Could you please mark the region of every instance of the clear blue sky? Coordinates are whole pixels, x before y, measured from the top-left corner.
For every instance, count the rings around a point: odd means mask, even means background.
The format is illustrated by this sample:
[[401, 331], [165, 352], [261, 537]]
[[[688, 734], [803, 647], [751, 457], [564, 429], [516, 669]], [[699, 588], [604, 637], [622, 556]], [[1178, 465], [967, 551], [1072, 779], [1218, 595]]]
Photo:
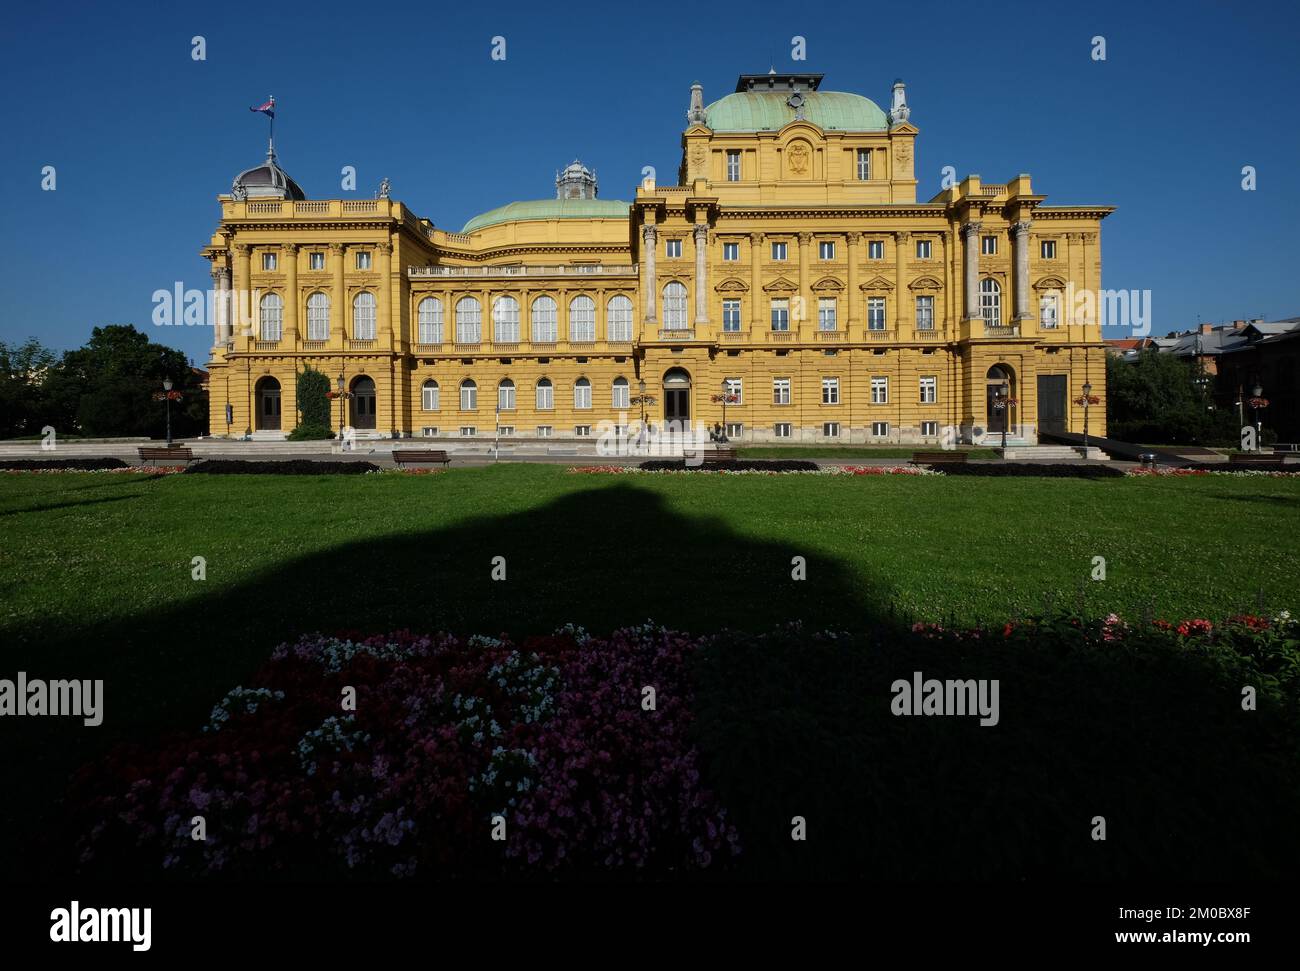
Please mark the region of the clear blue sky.
[[[628, 198], [647, 163], [673, 181], [691, 81], [703, 82], [707, 102], [732, 90], [737, 74], [796, 69], [823, 72], [826, 88], [861, 93], [887, 107], [892, 80], [905, 78], [918, 138], [919, 197], [937, 192], [943, 165], [999, 182], [1026, 171], [1049, 202], [1118, 205], [1102, 227], [1104, 286], [1153, 291], [1155, 334], [1207, 320], [1300, 315], [1296, 253], [1300, 240], [1297, 15], [1293, 5], [1196, 2], [886, 4], [746, 1], [740, 4], [514, 3], [55, 3], [17, 7], [6, 16], [0, 54], [7, 122], [0, 161], [4, 197], [0, 239], [0, 340], [37, 337], [58, 350], [80, 345], [98, 324], [134, 322], [203, 363], [212, 336], [206, 329], [150, 327], [152, 293], [172, 286], [209, 287], [208, 264], [197, 255], [218, 222], [216, 195], [265, 154], [266, 121], [247, 109], [273, 94], [279, 105], [275, 138], [281, 161], [311, 197], [372, 197], [381, 178], [391, 178], [394, 198], [453, 231], [474, 214], [512, 200], [552, 196], [554, 172], [576, 156], [597, 169], [603, 198]], [[341, 166], [357, 166], [358, 191], [339, 192]], [[792, 64], [790, 38], [807, 37], [807, 62]], [[1258, 191], [1241, 191], [1242, 166], [1258, 168]], [[1090, 60], [1092, 36], [1107, 38], [1107, 61]], [[40, 190], [44, 165], [57, 167], [57, 191]], [[507, 60], [490, 59], [492, 36], [506, 37]], [[206, 37], [207, 60], [190, 58], [194, 35]]]

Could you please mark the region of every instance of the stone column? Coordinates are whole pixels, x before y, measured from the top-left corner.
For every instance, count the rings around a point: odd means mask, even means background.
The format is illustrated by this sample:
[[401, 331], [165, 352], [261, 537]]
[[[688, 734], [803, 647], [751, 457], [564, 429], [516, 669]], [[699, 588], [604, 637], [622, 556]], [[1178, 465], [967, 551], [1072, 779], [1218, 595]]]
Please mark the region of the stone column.
[[698, 326], [708, 324], [708, 284], [707, 261], [708, 225], [698, 223], [694, 228], [695, 260], [695, 324]]
[[764, 237], [763, 233], [750, 233], [751, 255], [751, 274], [750, 293], [752, 332], [751, 339], [757, 339], [757, 335], [764, 329], [764, 316], [761, 262]]
[[251, 247], [245, 244], [238, 244], [234, 247], [236, 252], [234, 291], [235, 296], [233, 325], [237, 336], [247, 336], [252, 320], [250, 312], [251, 286]]
[[858, 289], [858, 266], [860, 254], [861, 233], [853, 232], [847, 234], [847, 305], [844, 309], [844, 322], [842, 326], [837, 325], [837, 329], [845, 330], [851, 335], [859, 325], [859, 299], [861, 295]]
[[943, 313], [940, 317], [936, 311], [935, 327], [941, 330], [945, 329], [952, 321], [955, 307], [955, 291], [953, 283], [953, 262], [955, 258], [956, 248], [949, 232], [945, 231], [940, 235], [940, 242], [943, 259], [944, 275]]
[[297, 269], [299, 246], [292, 243], [282, 244], [282, 258], [285, 263], [285, 292], [283, 302], [284, 323], [283, 330], [283, 339], [289, 348], [296, 348], [298, 340], [298, 318], [299, 296], [297, 278]]
[[909, 303], [911, 293], [908, 287], [907, 252], [911, 237], [908, 231], [898, 231], [894, 233], [896, 257], [895, 304], [895, 319], [896, 339], [902, 339], [903, 331], [911, 317]]
[[981, 226], [980, 222], [968, 222], [963, 225], [962, 230], [965, 241], [965, 273], [964, 296], [965, 310], [964, 319], [970, 320], [979, 317], [978, 292], [979, 270], [979, 234]]
[[810, 287], [810, 274], [809, 249], [813, 238], [812, 233], [798, 233], [799, 260], [798, 297], [798, 325], [791, 329], [799, 332], [807, 321], [816, 319], [816, 312], [812, 302], [812, 297]]
[[1100, 288], [1099, 267], [1099, 232], [1085, 232], [1081, 234], [1083, 265], [1082, 279], [1084, 288], [1093, 293], [1096, 298], [1087, 302], [1084, 307], [1091, 305], [1094, 309], [1093, 319], [1085, 319], [1084, 323], [1098, 325], [1102, 324], [1101, 315], [1104, 310], [1099, 294]]
[[657, 230], [653, 222], [642, 227], [643, 245], [643, 256], [645, 263], [645, 269], [643, 277], [644, 295], [644, 320], [655, 332], [657, 338], [658, 320], [656, 305], [656, 294], [657, 288], [655, 264], [657, 241]]
[[346, 290], [344, 276], [344, 261], [347, 247], [340, 243], [329, 243], [329, 256], [332, 272], [330, 339], [334, 347], [341, 349], [345, 346], [346, 312]]
[[1013, 224], [1012, 229], [1016, 270], [1015, 293], [1015, 318], [1018, 323], [1030, 319], [1029, 302], [1029, 241], [1031, 220], [1020, 220]]
[[226, 343], [229, 338], [229, 313], [228, 302], [230, 298], [230, 281], [229, 270], [224, 264], [218, 265], [215, 260], [211, 272], [214, 283], [214, 347], [224, 352]]
[[393, 249], [391, 242], [381, 242], [376, 247], [376, 266], [379, 277], [376, 312], [377, 316], [376, 333], [380, 347], [392, 348], [391, 282], [391, 256]]

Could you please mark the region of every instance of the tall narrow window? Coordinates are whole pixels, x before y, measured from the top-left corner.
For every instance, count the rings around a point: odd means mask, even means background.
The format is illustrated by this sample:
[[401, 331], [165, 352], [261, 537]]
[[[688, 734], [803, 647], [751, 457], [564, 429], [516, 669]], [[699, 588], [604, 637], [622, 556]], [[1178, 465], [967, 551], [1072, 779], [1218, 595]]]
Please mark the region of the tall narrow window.
[[673, 259], [681, 258], [682, 254], [682, 239], [667, 239], [665, 252], [666, 258]]
[[980, 282], [979, 292], [981, 316], [987, 326], [1001, 326], [1000, 286], [996, 280], [990, 279], [985, 279]]
[[665, 330], [682, 329], [687, 328], [687, 291], [685, 286], [679, 282], [673, 281], [666, 285], [663, 292], [664, 306], [664, 326]]
[[741, 302], [739, 298], [723, 299], [723, 332], [739, 332], [741, 328]]
[[884, 240], [868, 240], [868, 258], [871, 260], [884, 260]]
[[476, 298], [467, 296], [460, 299], [455, 305], [456, 329], [456, 342], [466, 344], [476, 344], [481, 342], [481, 305]]
[[578, 295], [571, 300], [569, 310], [569, 325], [570, 331], [569, 340], [576, 342], [594, 342], [596, 338], [595, 323], [595, 302], [587, 295]]
[[916, 258], [919, 260], [927, 260], [931, 258], [932, 254], [932, 241], [927, 239], [916, 240]]
[[574, 388], [574, 409], [588, 409], [592, 408], [591, 387], [590, 381], [586, 377], [576, 380]]
[[922, 376], [919, 380], [920, 403], [935, 403], [937, 400], [937, 378], [934, 376]]
[[1042, 259], [1047, 260], [1054, 260], [1056, 257], [1056, 242], [1053, 240], [1045, 240], [1041, 242], [1040, 254]]
[[497, 298], [493, 305], [493, 340], [500, 343], [517, 343], [519, 339], [519, 303], [514, 297], [506, 295]]
[[833, 297], [828, 298], [818, 298], [818, 325], [820, 331], [837, 331], [837, 300]]
[[917, 330], [934, 330], [934, 297], [930, 295], [916, 296], [915, 305], [915, 317]]
[[430, 379], [424, 382], [422, 386], [422, 410], [427, 411], [437, 411], [439, 408], [439, 386], [436, 380]]
[[547, 378], [540, 378], [536, 384], [535, 403], [536, 410], [552, 410], [554, 406], [553, 389], [552, 382]]
[[771, 298], [771, 331], [789, 331], [789, 298]]
[[620, 376], [613, 381], [612, 390], [612, 407], [616, 409], [628, 409], [630, 406], [630, 387], [627, 379]]
[[277, 254], [272, 252], [262, 254], [262, 269], [265, 271], [275, 271], [278, 265]]
[[857, 176], [858, 180], [863, 181], [869, 180], [871, 176], [870, 167], [870, 149], [857, 149]]
[[1040, 326], [1044, 329], [1056, 329], [1059, 323], [1057, 294], [1048, 293], [1043, 295], [1040, 299]]
[[785, 261], [787, 258], [787, 243], [783, 242], [773, 242], [771, 245], [771, 259], [774, 261]]
[[867, 301], [868, 319], [868, 330], [883, 331], [886, 325], [886, 306], [884, 297], [869, 297]]
[[555, 343], [557, 339], [557, 306], [555, 301], [551, 296], [544, 295], [536, 298], [531, 306], [532, 340], [537, 343]]
[[371, 252], [362, 250], [356, 253], [356, 270], [371, 270]]
[[839, 404], [839, 381], [838, 377], [822, 377], [822, 403], [828, 405]]
[[607, 322], [608, 340], [612, 342], [630, 342], [632, 338], [632, 323], [633, 305], [631, 299], [623, 295], [616, 295], [609, 300], [607, 307]]
[[354, 298], [353, 313], [354, 338], [360, 340], [374, 340], [376, 335], [375, 298], [373, 293], [364, 290]]
[[791, 402], [791, 378], [773, 378], [773, 405], [789, 405]]
[[726, 180], [732, 182], [738, 182], [741, 178], [741, 154], [739, 150], [728, 150], [726, 154]]
[[460, 410], [477, 410], [477, 390], [476, 383], [471, 379], [466, 379], [461, 382], [460, 389]]
[[325, 256], [324, 252], [314, 251], [309, 253], [309, 269], [314, 271], [325, 270]]
[[983, 236], [981, 246], [981, 255], [996, 255], [998, 250], [998, 240], [996, 236]]
[[888, 403], [888, 376], [873, 376], [870, 383], [872, 404], [884, 404]]
[[500, 410], [505, 411], [511, 411], [515, 410], [516, 404], [516, 391], [514, 383], [511, 379], [506, 378], [501, 380], [498, 385], [498, 400], [497, 405]]
[[824, 241], [819, 241], [819, 259], [823, 261], [830, 261], [835, 259], [835, 245], [834, 241]]
[[282, 299], [277, 293], [267, 293], [260, 302], [260, 312], [259, 331], [260, 339], [266, 341], [277, 341], [281, 339]]
[[307, 302], [307, 312], [308, 322], [307, 339], [314, 341], [328, 340], [330, 324], [330, 301], [327, 294], [317, 291], [310, 295]]
[[436, 297], [427, 297], [421, 301], [418, 307], [418, 342], [426, 344], [441, 344], [443, 337], [443, 309], [441, 300]]
[[733, 242], [723, 242], [723, 260], [730, 262], [739, 261], [739, 243]]
[[726, 394], [734, 397], [734, 401], [728, 402], [731, 404], [743, 404], [743, 379], [739, 378], [725, 378]]

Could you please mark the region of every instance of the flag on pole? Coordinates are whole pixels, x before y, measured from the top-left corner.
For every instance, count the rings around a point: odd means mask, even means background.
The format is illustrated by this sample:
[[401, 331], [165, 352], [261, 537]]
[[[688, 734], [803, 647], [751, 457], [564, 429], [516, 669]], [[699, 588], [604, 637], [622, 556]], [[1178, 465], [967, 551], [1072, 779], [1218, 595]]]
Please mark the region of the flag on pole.
[[275, 99], [272, 95], [263, 105], [250, 107], [250, 111], [263, 113], [268, 115], [269, 117], [274, 118]]

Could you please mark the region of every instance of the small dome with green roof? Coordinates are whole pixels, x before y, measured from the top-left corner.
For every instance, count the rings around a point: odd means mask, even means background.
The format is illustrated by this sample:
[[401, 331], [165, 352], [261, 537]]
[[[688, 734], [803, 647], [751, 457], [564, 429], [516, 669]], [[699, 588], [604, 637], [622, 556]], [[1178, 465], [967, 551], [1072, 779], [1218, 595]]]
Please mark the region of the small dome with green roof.
[[861, 95], [845, 92], [819, 90], [822, 74], [777, 74], [773, 71], [766, 75], [741, 75], [736, 91], [710, 104], [701, 110], [698, 106], [699, 85], [692, 86], [693, 107], [687, 119], [696, 124], [703, 115], [702, 123], [715, 132], [742, 132], [775, 131], [796, 120], [806, 120], [826, 130], [847, 131], [886, 131], [889, 127], [889, 117], [876, 103]]
[[465, 224], [462, 233], [471, 233], [479, 229], [505, 222], [532, 220], [565, 219], [628, 219], [630, 206], [627, 201], [602, 199], [567, 199], [549, 199], [512, 202], [475, 216]]

